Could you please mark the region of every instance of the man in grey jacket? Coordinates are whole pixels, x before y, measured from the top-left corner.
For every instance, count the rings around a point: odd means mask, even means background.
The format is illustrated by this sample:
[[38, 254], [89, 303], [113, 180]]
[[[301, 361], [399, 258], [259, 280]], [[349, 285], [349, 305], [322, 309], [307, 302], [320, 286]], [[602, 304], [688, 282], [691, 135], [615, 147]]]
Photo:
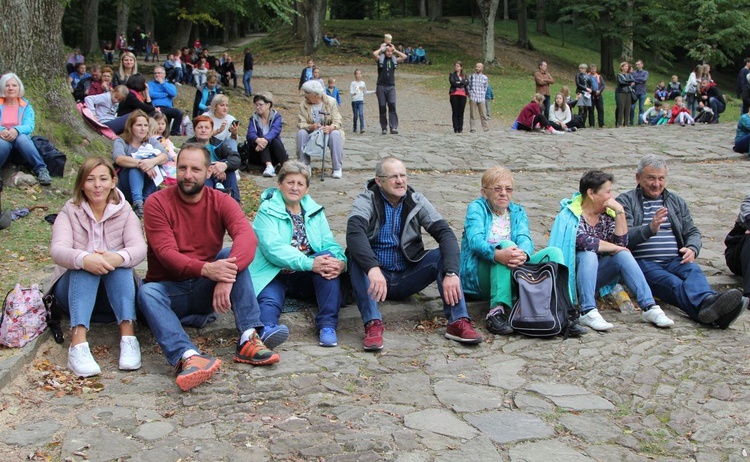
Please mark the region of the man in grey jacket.
[[[387, 157], [376, 164], [375, 178], [369, 181], [366, 191], [357, 196], [348, 219], [346, 239], [350, 260], [350, 274], [353, 292], [365, 326], [364, 350], [375, 351], [383, 348], [383, 325], [378, 303], [387, 299], [401, 300], [410, 296], [436, 281], [443, 301], [444, 314], [448, 321], [445, 338], [468, 344], [481, 343], [482, 337], [471, 326], [458, 273], [460, 266], [460, 251], [455, 235], [447, 223], [424, 196], [407, 186], [407, 175], [404, 163], [393, 157]], [[439, 249], [425, 250], [421, 236], [422, 227], [439, 243]]]
[[695, 260], [701, 248], [701, 233], [694, 224], [688, 206], [680, 196], [666, 189], [667, 166], [664, 159], [655, 155], [646, 155], [639, 163], [636, 174], [637, 188], [620, 195], [616, 200], [624, 206], [628, 227], [628, 246], [639, 265], [654, 295], [663, 301], [679, 308], [695, 321], [726, 329], [734, 322], [748, 304], [748, 300], [735, 288], [720, 294], [713, 290]]

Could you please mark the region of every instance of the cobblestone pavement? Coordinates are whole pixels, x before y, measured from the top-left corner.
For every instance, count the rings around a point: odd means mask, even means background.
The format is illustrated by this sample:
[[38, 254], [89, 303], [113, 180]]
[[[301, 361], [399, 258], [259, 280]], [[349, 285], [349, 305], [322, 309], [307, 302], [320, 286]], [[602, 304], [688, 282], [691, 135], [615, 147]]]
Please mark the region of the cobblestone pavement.
[[[117, 371], [118, 340], [114, 327], [96, 325], [89, 337], [104, 374], [96, 381], [75, 382], [77, 393], [65, 393], [69, 377], [40, 361], [65, 366], [67, 350], [46, 337], [40, 342], [35, 364], [30, 363], [3, 389], [0, 410], [0, 461], [25, 460], [31, 454], [69, 460], [108, 461], [262, 461], [266, 460], [399, 461], [497, 460], [504, 461], [743, 461], [750, 450], [750, 316], [746, 313], [726, 332], [698, 326], [671, 307], [666, 310], [677, 324], [663, 331], [641, 321], [640, 317], [607, 310], [603, 315], [616, 326], [614, 330], [562, 341], [492, 336], [477, 322], [488, 341], [476, 347], [464, 347], [443, 338], [443, 328], [432, 322], [441, 312], [435, 285], [408, 302], [382, 304], [386, 323], [385, 350], [374, 355], [361, 350], [363, 331], [356, 306], [342, 308], [338, 348], [319, 348], [308, 310], [282, 315], [293, 334], [279, 349], [280, 364], [256, 368], [231, 362], [236, 334], [230, 316], [194, 334], [209, 351], [225, 360], [221, 371], [209, 382], [187, 393], [180, 392], [150, 333], [143, 327], [138, 332], [144, 356], [142, 370], [128, 373]], [[361, 191], [377, 159], [390, 154], [403, 158], [410, 172], [409, 183], [426, 194], [460, 237], [466, 205], [477, 196], [481, 171], [500, 163], [515, 171], [517, 200], [527, 208], [537, 248], [544, 246], [561, 197], [571, 196], [583, 171], [596, 166], [616, 174], [616, 192], [634, 187], [634, 166], [644, 153], [660, 153], [669, 160], [668, 187], [685, 197], [705, 238], [699, 262], [715, 287], [739, 286], [723, 262], [723, 237], [730, 228], [746, 189], [748, 163], [730, 150], [734, 127], [721, 124], [712, 126], [591, 129], [559, 136], [513, 132], [507, 127], [494, 126], [489, 134], [419, 133], [406, 127], [399, 136], [369, 134], [348, 136], [343, 180], [314, 180], [309, 191], [324, 206], [337, 238], [343, 243], [346, 216], [354, 196]], [[480, 322], [488, 306], [473, 302], [469, 312]], [[255, 175], [251, 178], [264, 188], [274, 182]]]

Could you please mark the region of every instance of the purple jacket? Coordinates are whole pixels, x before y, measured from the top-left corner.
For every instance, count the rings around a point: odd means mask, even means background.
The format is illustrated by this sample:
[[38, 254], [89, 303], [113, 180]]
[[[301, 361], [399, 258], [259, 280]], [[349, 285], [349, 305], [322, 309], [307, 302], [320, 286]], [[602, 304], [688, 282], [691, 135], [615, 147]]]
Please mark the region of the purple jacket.
[[254, 112], [249, 121], [246, 139], [249, 144], [254, 144], [258, 138], [264, 138], [271, 142], [276, 138], [280, 138], [282, 127], [282, 116], [274, 109], [270, 109], [269, 122], [270, 127], [268, 133], [264, 136], [262, 129], [263, 125], [261, 117]]

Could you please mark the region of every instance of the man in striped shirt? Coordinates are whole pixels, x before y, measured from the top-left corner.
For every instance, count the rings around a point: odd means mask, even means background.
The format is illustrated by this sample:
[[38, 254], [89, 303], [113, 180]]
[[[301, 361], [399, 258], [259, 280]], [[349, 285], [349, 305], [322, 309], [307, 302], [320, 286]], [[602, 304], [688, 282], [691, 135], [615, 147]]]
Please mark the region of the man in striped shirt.
[[688, 206], [680, 196], [666, 189], [667, 166], [664, 159], [655, 155], [646, 155], [639, 163], [636, 175], [638, 185], [635, 189], [622, 194], [616, 199], [624, 206], [628, 227], [628, 247], [633, 253], [655, 297], [680, 309], [695, 321], [724, 329], [737, 319], [749, 302], [738, 289], [732, 289], [719, 294], [713, 290], [695, 260], [701, 248], [701, 233], [694, 224]]

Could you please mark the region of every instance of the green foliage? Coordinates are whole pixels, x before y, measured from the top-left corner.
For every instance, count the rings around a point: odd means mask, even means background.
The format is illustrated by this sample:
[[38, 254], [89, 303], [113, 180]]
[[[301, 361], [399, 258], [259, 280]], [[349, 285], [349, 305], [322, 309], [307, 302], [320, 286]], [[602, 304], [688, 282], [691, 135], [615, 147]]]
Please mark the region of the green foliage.
[[688, 56], [698, 61], [707, 62], [717, 65], [727, 65], [743, 51], [750, 40], [750, 0], [694, 0], [685, 2], [684, 10], [691, 13], [685, 18], [686, 29], [692, 33], [686, 36]]

